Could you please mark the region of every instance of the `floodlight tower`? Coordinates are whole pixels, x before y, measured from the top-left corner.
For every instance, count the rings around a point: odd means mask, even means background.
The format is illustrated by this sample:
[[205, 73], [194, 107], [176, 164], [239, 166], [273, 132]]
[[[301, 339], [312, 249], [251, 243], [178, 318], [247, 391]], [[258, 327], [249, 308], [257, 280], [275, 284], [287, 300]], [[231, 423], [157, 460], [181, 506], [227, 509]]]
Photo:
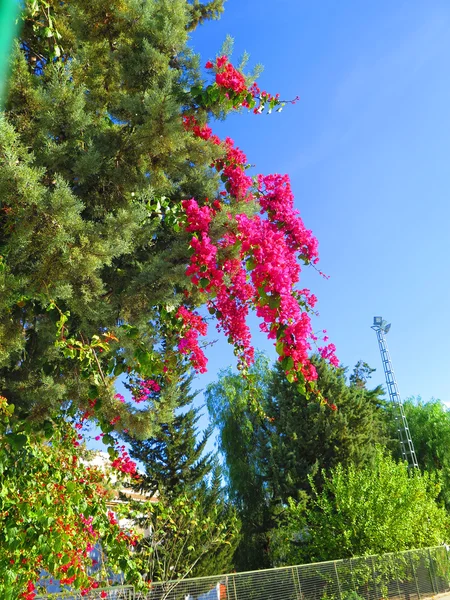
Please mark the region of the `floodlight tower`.
[[418, 468], [418, 463], [413, 443], [397, 385], [385, 337], [392, 326], [380, 317], [374, 317], [372, 329], [376, 332], [380, 350], [386, 381], [389, 396], [394, 408], [394, 415], [398, 437], [400, 444], [402, 457], [408, 464], [409, 468]]

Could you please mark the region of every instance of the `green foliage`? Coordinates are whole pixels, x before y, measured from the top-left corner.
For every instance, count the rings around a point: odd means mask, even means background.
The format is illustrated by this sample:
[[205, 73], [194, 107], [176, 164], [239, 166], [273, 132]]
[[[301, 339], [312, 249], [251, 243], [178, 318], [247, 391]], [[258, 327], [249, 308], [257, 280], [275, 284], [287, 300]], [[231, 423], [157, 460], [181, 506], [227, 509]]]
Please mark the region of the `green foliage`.
[[103, 569], [95, 574], [94, 579], [101, 585], [108, 585], [111, 572], [124, 573], [128, 581], [139, 584], [141, 580], [136, 564], [129, 550], [131, 538], [125, 531], [119, 535], [119, 527], [108, 520], [106, 503], [111, 486], [104, 474], [95, 468], [88, 468], [84, 462], [88, 457], [83, 449], [73, 446], [76, 440], [74, 430], [62, 419], [44, 422], [43, 433], [35, 432], [31, 426], [19, 428], [11, 418], [14, 407], [0, 397], [0, 596], [6, 600], [16, 600], [27, 587], [28, 582], [35, 584], [43, 570], [51, 579], [72, 578], [73, 586], [87, 588], [90, 584], [90, 578], [86, 573], [93, 565], [86, 548], [100, 542], [108, 558], [109, 573]]
[[260, 429], [261, 422], [259, 416], [249, 408], [256, 394], [258, 402], [264, 406], [271, 375], [268, 358], [261, 354], [257, 354], [254, 365], [250, 367], [247, 380], [229, 368], [220, 372], [216, 383], [208, 385], [205, 395], [209, 412], [214, 426], [218, 427], [220, 433], [219, 446], [226, 458], [226, 473], [230, 486], [230, 494], [233, 499], [242, 509], [247, 508], [257, 501], [254, 494], [260, 483], [260, 468], [259, 462], [260, 454], [265, 444], [265, 432]]
[[238, 374], [229, 369], [220, 372], [218, 381], [208, 386], [206, 392], [207, 405], [213, 423], [219, 430], [219, 446], [225, 458], [225, 470], [230, 498], [237, 509], [242, 521], [241, 540], [235, 556], [235, 564], [238, 571], [268, 567], [266, 532], [273, 526], [270, 491], [265, 484], [266, 477], [265, 466], [268, 439], [266, 429], [257, 413], [249, 408], [256, 395], [259, 402], [264, 406], [270, 380], [272, 376], [268, 360], [263, 354], [257, 354], [255, 363], [250, 369], [248, 375], [251, 385]]
[[231, 554], [238, 531], [238, 521], [234, 511], [228, 508], [224, 511], [224, 507], [216, 502], [206, 503], [202, 498], [194, 498], [188, 494], [182, 494], [178, 496], [159, 497], [157, 502], [136, 503], [134, 507], [135, 513], [130, 514], [144, 532], [144, 536], [136, 550], [136, 557], [145, 579], [153, 581], [164, 581], [205, 574], [212, 574], [211, 565], [216, 569], [220, 563], [226, 570], [230, 565], [219, 561], [221, 553]]
[[[189, 256], [189, 236], [180, 228], [179, 211], [181, 199], [215, 197], [220, 182], [209, 166], [221, 149], [193, 136], [183, 128], [182, 113], [195, 107], [200, 120], [207, 120], [206, 111], [198, 107], [188, 90], [201, 85], [197, 59], [187, 47], [188, 30], [221, 13], [222, 1], [151, 0], [144, 3], [133, 0], [60, 3], [52, 0], [26, 0], [22, 17], [23, 27], [12, 57], [10, 86], [0, 127], [0, 390], [16, 405], [16, 416], [42, 422], [68, 401], [87, 409], [88, 391], [94, 386], [98, 391], [97, 418], [103, 427], [119, 412], [114, 396], [114, 380], [121, 373], [157, 377], [166, 369], [182, 370], [184, 359], [176, 350], [169, 317], [184, 298], [181, 291], [188, 289], [192, 304], [203, 304], [203, 297], [191, 287], [184, 273]], [[120, 425], [141, 437], [152, 435], [174, 407], [170, 391], [163, 391], [160, 403], [139, 411], [130, 406], [120, 408]], [[228, 108], [216, 106], [224, 115]]]
[[346, 557], [379, 554], [438, 545], [447, 540], [449, 529], [449, 519], [444, 509], [439, 507], [436, 501], [440, 487], [433, 477], [417, 472], [409, 473], [406, 463], [395, 461], [378, 448], [374, 463], [362, 467], [338, 465], [324, 476], [323, 490], [319, 491], [313, 487], [313, 494], [307, 508], [291, 500], [280, 521], [280, 526], [272, 535], [272, 551], [276, 562], [292, 563], [323, 561]]
[[201, 437], [200, 441], [196, 442], [196, 424], [200, 418], [198, 409], [192, 408], [186, 412], [175, 416], [171, 422], [162, 424], [157, 434], [153, 437], [143, 441], [139, 441], [131, 438], [126, 438], [130, 445], [130, 456], [144, 464], [145, 472], [139, 485], [140, 489], [144, 489], [153, 494], [158, 491], [168, 495], [179, 493], [183, 490], [193, 489], [199, 483], [210, 473], [212, 466], [210, 453], [203, 455], [204, 448], [210, 436], [211, 430], [206, 430]]
[[229, 573], [235, 569], [234, 557], [237, 546], [241, 537], [242, 522], [238, 516], [236, 509], [229, 500], [223, 485], [223, 473], [222, 468], [216, 459], [208, 481], [204, 480], [196, 491], [196, 496], [205, 515], [210, 515], [225, 527], [228, 531], [227, 543], [216, 546], [211, 552], [203, 555], [193, 571], [199, 577], [215, 574]]
[[[382, 391], [381, 386], [369, 391], [365, 386], [357, 385], [351, 380], [349, 385], [346, 379], [346, 369], [334, 369], [321, 360], [316, 360], [316, 367], [318, 374], [317, 385], [328, 402], [329, 406], [311, 402], [296, 386], [287, 381], [281, 368], [277, 365], [269, 392], [266, 412], [271, 423], [271, 468], [269, 476], [275, 494], [284, 503], [288, 497], [295, 497], [299, 489], [310, 493], [310, 475], [316, 487], [321, 488], [322, 470], [341, 464], [345, 465], [352, 463], [358, 466], [366, 464], [373, 459], [376, 443], [384, 444], [386, 440], [381, 403]], [[331, 410], [330, 406], [334, 405], [337, 410]]]
[[[235, 558], [237, 568], [244, 570], [271, 566], [268, 532], [275, 526], [278, 513], [291, 496], [302, 503], [311, 490], [312, 483], [320, 490], [322, 483], [322, 471], [340, 463], [362, 465], [369, 463], [375, 455], [375, 444], [385, 442], [383, 415], [380, 410], [382, 388], [371, 390], [347, 383], [344, 369], [333, 369], [320, 360], [315, 361], [318, 374], [317, 386], [329, 403], [338, 406], [335, 412], [328, 406], [310, 401], [295, 383], [288, 382], [280, 365], [271, 370], [267, 359], [260, 354], [250, 372], [251, 392], [242, 377], [228, 370], [220, 373], [218, 382], [207, 387], [206, 397], [210, 414], [220, 433], [220, 448], [224, 455], [230, 495], [242, 518], [242, 537]], [[263, 417], [250, 410], [252, 393], [266, 412]]]
[[200, 576], [232, 571], [233, 565], [233, 554], [239, 538], [239, 524], [235, 510], [226, 499], [222, 485], [222, 474], [216, 458], [210, 453], [203, 453], [212, 429], [207, 429], [197, 441], [197, 423], [200, 417], [198, 408], [183, 409], [191, 403], [195, 395], [190, 392], [191, 376], [180, 380], [176, 388], [177, 410], [168, 423], [163, 423], [155, 436], [143, 441], [124, 436], [130, 447], [130, 456], [144, 465], [145, 473], [132, 487], [136, 490], [149, 496], [157, 495], [158, 500], [156, 504], [149, 503], [137, 510], [137, 516], [133, 518], [138, 526], [151, 532], [138, 548], [143, 570], [152, 581], [191, 576]]
[[351, 385], [362, 388], [366, 386], [367, 382], [370, 378], [375, 369], [370, 367], [365, 361], [359, 360], [355, 366], [353, 371], [349, 379]]
[[[446, 508], [450, 509], [450, 412], [442, 401], [435, 399], [425, 402], [420, 399], [411, 398], [406, 400], [403, 404], [420, 469], [433, 473], [439, 478], [442, 487], [439, 498], [445, 503]], [[389, 404], [386, 417], [389, 421], [392, 439], [396, 437], [394, 414], [394, 408]], [[393, 445], [394, 455], [400, 458], [400, 449], [398, 443]]]
[[218, 19], [223, 11], [224, 0], [212, 0], [206, 3], [202, 3], [198, 0], [193, 0], [188, 5], [188, 10], [190, 15], [190, 19], [187, 26], [188, 31], [192, 31], [206, 20], [213, 19]]

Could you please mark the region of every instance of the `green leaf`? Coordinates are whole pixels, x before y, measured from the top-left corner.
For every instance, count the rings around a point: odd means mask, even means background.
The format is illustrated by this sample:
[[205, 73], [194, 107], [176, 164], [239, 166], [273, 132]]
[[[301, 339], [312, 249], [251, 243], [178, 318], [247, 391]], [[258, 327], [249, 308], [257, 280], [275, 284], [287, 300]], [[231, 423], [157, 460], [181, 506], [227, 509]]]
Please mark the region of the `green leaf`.
[[136, 327], [130, 326], [126, 328], [126, 336], [132, 339], [136, 339], [139, 335], [139, 329]]
[[306, 388], [305, 383], [304, 381], [300, 381], [297, 386], [297, 390], [300, 394], [305, 395], [306, 395]]
[[120, 361], [115, 366], [113, 372], [114, 376], [118, 376], [125, 372], [126, 368], [125, 364], [124, 363]]
[[6, 437], [8, 441], [14, 449], [18, 450], [24, 447], [27, 443], [28, 439], [26, 435], [19, 433], [11, 433], [6, 435]]
[[215, 85], [214, 85], [208, 88], [208, 98], [211, 103], [214, 103], [218, 101], [220, 97], [220, 92], [219, 88]]
[[88, 392], [88, 398], [92, 400], [97, 398], [98, 394], [99, 396], [99, 391], [98, 386], [94, 385], [90, 385]]
[[119, 455], [117, 451], [113, 447], [109, 446], [107, 449], [108, 454], [112, 460], [116, 459]]
[[294, 366], [294, 362], [292, 358], [293, 357], [287, 356], [281, 361], [281, 365], [284, 371], [288, 371], [292, 369]]
[[255, 260], [252, 258], [248, 258], [246, 262], [246, 269], [250, 271], [254, 269], [256, 265]]
[[193, 86], [190, 91], [190, 92], [193, 97], [196, 97], [202, 94], [203, 90], [202, 86], [200, 86], [196, 85], [198, 86]]
[[281, 303], [281, 298], [278, 296], [270, 296], [269, 299], [269, 307], [273, 309], [279, 308]]
[[279, 340], [283, 337], [286, 326], [282, 326], [278, 328], [276, 335], [276, 339]]
[[43, 429], [45, 437], [48, 439], [53, 436], [54, 430], [54, 426], [51, 420], [46, 420], [43, 425]]

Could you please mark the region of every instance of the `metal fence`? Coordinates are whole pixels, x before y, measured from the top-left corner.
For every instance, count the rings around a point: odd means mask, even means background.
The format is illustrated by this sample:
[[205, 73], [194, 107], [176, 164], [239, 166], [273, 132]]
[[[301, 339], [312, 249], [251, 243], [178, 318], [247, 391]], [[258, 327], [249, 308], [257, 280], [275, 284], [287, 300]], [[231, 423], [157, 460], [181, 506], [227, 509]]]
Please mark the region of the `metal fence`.
[[[288, 567], [207, 577], [154, 583], [148, 593], [135, 592], [130, 588], [111, 588], [108, 592], [107, 600], [315, 600], [419, 600], [450, 591], [450, 556], [446, 546], [360, 558], [356, 558]], [[59, 600], [78, 600], [81, 596], [73, 593], [66, 595], [57, 594], [40, 598]], [[100, 592], [83, 597], [91, 600], [100, 598]]]
[[60, 592], [36, 596], [34, 600], [117, 600], [136, 600], [139, 596], [133, 586], [117, 586], [113, 587], [93, 590], [86, 594], [79, 592], [68, 591], [64, 592]]

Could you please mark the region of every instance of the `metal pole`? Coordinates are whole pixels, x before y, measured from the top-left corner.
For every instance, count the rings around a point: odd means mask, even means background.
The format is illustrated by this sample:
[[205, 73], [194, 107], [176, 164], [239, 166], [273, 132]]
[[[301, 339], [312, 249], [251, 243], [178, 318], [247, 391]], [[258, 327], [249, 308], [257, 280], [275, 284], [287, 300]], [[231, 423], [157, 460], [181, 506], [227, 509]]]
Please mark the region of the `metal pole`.
[[418, 463], [406, 416], [403, 407], [389, 352], [385, 337], [385, 332], [382, 324], [375, 324], [371, 327], [376, 331], [385, 376], [388, 394], [394, 409], [394, 417], [403, 460], [407, 462], [409, 468], [418, 468]]
[[339, 598], [339, 600], [342, 600], [342, 595], [341, 590], [340, 581], [337, 568], [336, 561], [333, 562], [337, 583]]
[[416, 575], [412, 558], [412, 554], [410, 554], [410, 561], [413, 574], [416, 588], [418, 597], [419, 599], [420, 600], [421, 596], [420, 595], [420, 591]]
[[349, 560], [351, 576], [353, 587], [354, 592], [357, 593], [357, 592], [354, 575], [352, 564], [352, 558], [349, 559]]
[[372, 574], [374, 586], [375, 596], [375, 598], [379, 598], [378, 593], [376, 579], [376, 574], [375, 569], [374, 558], [372, 555], [371, 560]]
[[294, 586], [295, 592], [297, 599], [297, 600], [301, 600], [301, 587], [299, 578], [298, 573], [298, 568], [294, 567], [292, 567], [292, 575]]

